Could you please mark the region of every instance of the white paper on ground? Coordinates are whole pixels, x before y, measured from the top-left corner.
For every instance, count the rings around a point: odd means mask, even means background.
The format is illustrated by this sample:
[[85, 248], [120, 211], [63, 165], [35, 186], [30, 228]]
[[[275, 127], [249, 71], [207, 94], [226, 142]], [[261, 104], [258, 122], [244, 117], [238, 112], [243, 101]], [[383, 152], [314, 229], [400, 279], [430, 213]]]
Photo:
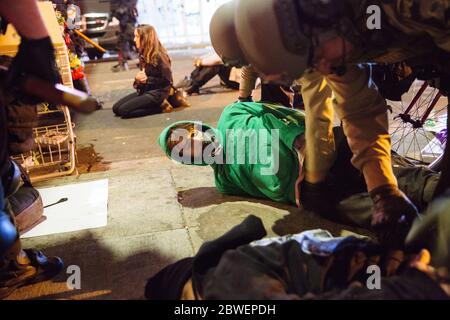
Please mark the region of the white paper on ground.
[[58, 202], [61, 198], [68, 198], [68, 201], [49, 207], [44, 210], [44, 214], [48, 219], [22, 236], [22, 238], [28, 238], [75, 231], [104, 227], [107, 225], [108, 184], [108, 179], [101, 180], [51, 188], [38, 189], [41, 195], [45, 206]]

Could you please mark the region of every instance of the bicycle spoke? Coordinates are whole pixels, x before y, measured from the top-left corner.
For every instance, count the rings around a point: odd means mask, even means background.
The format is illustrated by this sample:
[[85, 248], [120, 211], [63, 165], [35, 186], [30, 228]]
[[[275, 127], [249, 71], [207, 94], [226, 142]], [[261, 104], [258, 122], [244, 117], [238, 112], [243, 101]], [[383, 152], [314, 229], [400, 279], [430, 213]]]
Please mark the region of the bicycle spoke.
[[[393, 104], [392, 121], [391, 120], [390, 130], [392, 141], [392, 150], [402, 156], [423, 164], [433, 161], [441, 154], [442, 144], [435, 139], [437, 134], [446, 126], [447, 105], [443, 106], [439, 103], [431, 109], [432, 104], [435, 100], [440, 91], [430, 86], [423, 91], [425, 82], [421, 81], [415, 81], [407, 95], [400, 103]], [[415, 98], [415, 104], [411, 105]], [[423, 93], [418, 95], [421, 91]]]

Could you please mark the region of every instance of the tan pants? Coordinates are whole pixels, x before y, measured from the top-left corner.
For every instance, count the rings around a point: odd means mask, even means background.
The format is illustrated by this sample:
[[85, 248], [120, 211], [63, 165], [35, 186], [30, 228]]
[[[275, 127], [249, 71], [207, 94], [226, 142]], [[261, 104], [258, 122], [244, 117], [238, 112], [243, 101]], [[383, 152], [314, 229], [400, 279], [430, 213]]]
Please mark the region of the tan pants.
[[306, 73], [300, 80], [306, 112], [306, 180], [314, 184], [324, 180], [335, 159], [335, 148], [333, 130], [334, 110], [342, 122], [344, 131], [354, 155], [352, 163], [363, 172], [369, 191], [386, 184], [397, 185], [397, 181], [393, 173], [391, 163], [391, 143], [388, 128], [387, 103], [379, 94], [375, 87], [369, 87], [369, 80], [365, 71], [356, 66], [349, 66], [345, 76], [332, 75], [325, 77], [316, 72]]

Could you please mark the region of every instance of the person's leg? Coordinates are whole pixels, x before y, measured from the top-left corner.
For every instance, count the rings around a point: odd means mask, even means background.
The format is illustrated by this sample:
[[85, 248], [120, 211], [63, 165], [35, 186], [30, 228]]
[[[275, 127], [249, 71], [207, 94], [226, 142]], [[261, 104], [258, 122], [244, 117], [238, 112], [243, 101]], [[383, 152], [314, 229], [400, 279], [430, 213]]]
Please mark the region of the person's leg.
[[121, 116], [121, 112], [120, 112], [122, 105], [123, 105], [129, 101], [130, 101], [138, 97], [138, 95], [135, 91], [134, 93], [128, 95], [122, 98], [114, 104], [112, 109], [116, 116]]
[[305, 178], [302, 182], [301, 189], [301, 199], [302, 207], [306, 210], [315, 212], [325, 216], [332, 217], [334, 214], [335, 196], [332, 192], [327, 180], [329, 172], [335, 161], [336, 156], [333, 126], [334, 112], [331, 101], [332, 93], [324, 77], [315, 72], [313, 73], [307, 73], [300, 79], [303, 96], [305, 100], [305, 109], [306, 113], [305, 124], [306, 128], [305, 137], [306, 139]]
[[239, 83], [234, 81], [232, 81], [230, 80], [230, 76], [232, 69], [232, 67], [221, 65], [220, 68], [218, 75], [219, 75], [221, 81], [221, 85], [233, 90], [239, 90]]
[[271, 84], [265, 84], [263, 83], [261, 87], [261, 101], [271, 103], [277, 103], [289, 108], [292, 108], [292, 99], [288, 95], [279, 85]]
[[[0, 204], [0, 275], [7, 266], [8, 262], [18, 254], [21, 249], [19, 236], [17, 228], [16, 229], [14, 218], [7, 209], [6, 194], [8, 187], [11, 168], [11, 164], [8, 152], [8, 133], [6, 115], [6, 111], [3, 104], [3, 101], [0, 101], [0, 174], [1, 172]], [[11, 238], [15, 233], [16, 240]], [[11, 245], [11, 241], [15, 242], [16, 244]], [[4, 97], [0, 95], [0, 100]]]
[[433, 201], [433, 196], [441, 176], [441, 174], [433, 171], [425, 167], [403, 167], [395, 166], [393, 169], [398, 182], [399, 187], [418, 208], [420, 210], [424, 209]]
[[[393, 170], [398, 182], [399, 187], [417, 207], [421, 210], [425, 209], [433, 200], [433, 194], [439, 180], [440, 174], [423, 167], [410, 167], [394, 166]], [[360, 227], [367, 228], [371, 228], [371, 220], [373, 213], [373, 202], [367, 191], [350, 195], [341, 200], [338, 206], [339, 218], [340, 222], [345, 223], [354, 224]]]
[[134, 32], [135, 28], [133, 24], [127, 24], [126, 28], [125, 29], [125, 34], [123, 46], [123, 53], [124, 63], [127, 67], [128, 60], [132, 59], [131, 54], [131, 47], [132, 47], [131, 43], [133, 42], [134, 36]]
[[344, 134], [342, 127], [334, 127], [334, 134], [336, 146], [336, 159], [333, 166], [330, 170], [328, 178], [332, 187], [333, 191], [336, 195], [338, 201], [346, 198], [355, 194], [363, 193], [367, 192], [367, 187], [362, 172], [354, 167], [351, 161], [353, 154], [349, 146], [347, 139]]
[[[0, 177], [4, 177], [8, 171], [10, 167], [9, 161], [8, 146], [8, 134], [6, 116], [6, 111], [3, 105], [3, 101], [0, 101]], [[4, 99], [3, 98], [0, 94], [0, 99]]]
[[48, 258], [41, 253], [35, 250], [22, 250], [21, 242], [19, 237], [19, 233], [14, 216], [3, 189], [3, 183], [4, 177], [10, 176], [11, 167], [11, 163], [8, 152], [8, 133], [5, 110], [1, 94], [0, 95], [0, 170], [1, 174], [0, 203], [0, 299], [9, 295], [17, 288], [24, 285], [46, 280], [52, 277], [61, 271], [63, 266], [62, 260], [56, 257]]
[[326, 178], [330, 169], [333, 165], [335, 161], [335, 145], [333, 131], [334, 110], [331, 102], [332, 92], [324, 77], [317, 73], [304, 74], [300, 82], [307, 116], [305, 120], [306, 129], [305, 136], [307, 142], [306, 146], [305, 175], [305, 180], [310, 183], [318, 183], [323, 182]]
[[190, 94], [199, 93], [199, 89], [217, 75], [218, 75], [220, 68], [220, 66], [209, 66], [207, 67], [199, 67], [195, 70], [197, 71], [195, 75], [193, 73], [191, 76], [192, 83], [191, 86], [185, 88], [185, 90], [190, 96]]
[[128, 69], [128, 60], [130, 59], [130, 55], [129, 34], [126, 33], [128, 32], [127, 27], [125, 28], [121, 28], [120, 33], [118, 39], [117, 47], [118, 51], [118, 64], [112, 67], [112, 72], [127, 71]]
[[158, 95], [154, 95], [150, 93], [145, 93], [145, 94], [131, 98], [121, 104], [118, 108], [118, 115], [125, 119], [141, 117], [158, 113], [162, 112], [161, 108], [162, 100]]
[[391, 140], [388, 128], [388, 108], [385, 99], [381, 97], [376, 88], [369, 85], [368, 76], [364, 70], [356, 66], [349, 67], [345, 75], [341, 76], [333, 75], [327, 77], [328, 83], [332, 90], [335, 97], [333, 100], [335, 104], [335, 108], [343, 124], [343, 128], [353, 154], [352, 161], [356, 168], [363, 171], [369, 192], [379, 187], [388, 185], [397, 186], [397, 182], [392, 170], [391, 157]]

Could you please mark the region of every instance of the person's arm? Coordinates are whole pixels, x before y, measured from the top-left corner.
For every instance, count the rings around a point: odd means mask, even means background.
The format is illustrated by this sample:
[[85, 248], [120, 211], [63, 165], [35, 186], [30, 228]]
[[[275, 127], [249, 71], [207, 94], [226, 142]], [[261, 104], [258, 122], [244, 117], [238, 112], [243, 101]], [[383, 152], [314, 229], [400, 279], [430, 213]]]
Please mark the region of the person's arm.
[[163, 79], [166, 83], [168, 85], [173, 85], [173, 76], [172, 72], [171, 65], [170, 57], [168, 55], [167, 57], [163, 57], [161, 60], [161, 75]]
[[41, 39], [49, 36], [48, 32], [38, 8], [37, 1], [35, 0], [0, 0], [0, 15], [13, 25], [21, 36], [31, 40]]

